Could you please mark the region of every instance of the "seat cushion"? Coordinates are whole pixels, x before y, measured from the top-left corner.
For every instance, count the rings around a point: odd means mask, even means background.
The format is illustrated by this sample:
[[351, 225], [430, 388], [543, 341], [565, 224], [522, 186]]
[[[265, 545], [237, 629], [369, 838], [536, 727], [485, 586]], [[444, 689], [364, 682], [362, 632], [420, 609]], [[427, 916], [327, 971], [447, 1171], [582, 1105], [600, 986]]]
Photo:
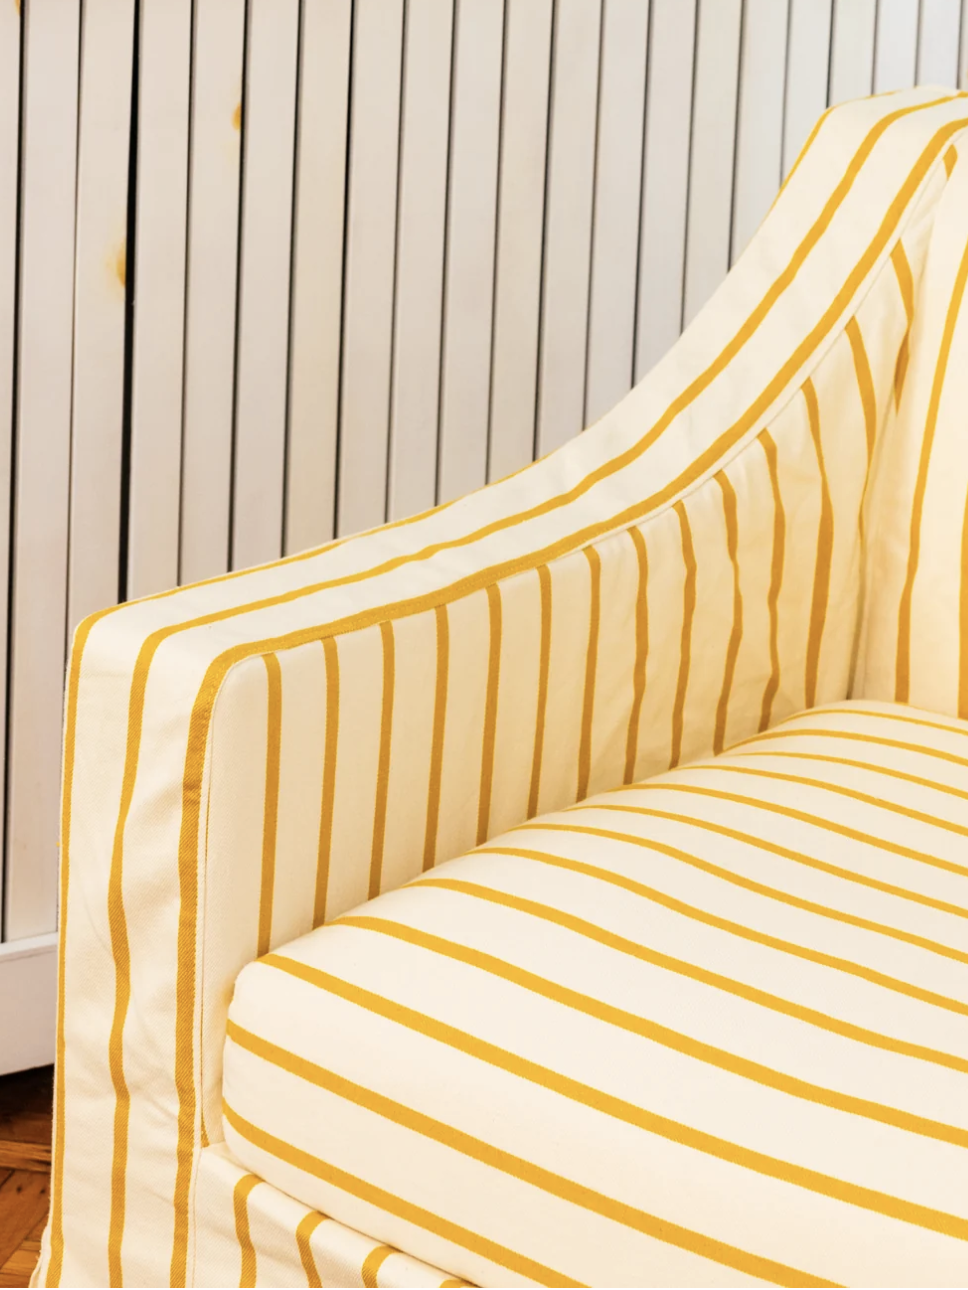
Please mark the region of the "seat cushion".
[[247, 1168], [314, 1208], [478, 1284], [737, 1285], [968, 1285], [968, 724], [889, 704], [851, 703], [812, 710], [720, 755], [533, 821], [245, 967], [236, 984], [225, 1054], [224, 1129], [230, 1150]]

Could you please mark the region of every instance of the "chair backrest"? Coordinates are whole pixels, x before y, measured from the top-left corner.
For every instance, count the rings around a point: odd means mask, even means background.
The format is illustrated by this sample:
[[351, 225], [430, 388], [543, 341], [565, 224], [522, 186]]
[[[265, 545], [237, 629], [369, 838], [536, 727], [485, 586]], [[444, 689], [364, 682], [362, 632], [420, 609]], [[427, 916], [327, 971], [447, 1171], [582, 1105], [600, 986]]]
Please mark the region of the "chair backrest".
[[960, 160], [949, 158], [950, 178], [937, 210], [922, 274], [912, 275], [898, 262], [898, 284], [912, 318], [908, 339], [901, 348], [894, 398], [873, 464], [867, 495], [865, 601], [857, 666], [852, 690], [854, 697], [896, 701], [968, 720], [968, 303], [965, 298], [968, 268], [968, 146], [959, 139]]

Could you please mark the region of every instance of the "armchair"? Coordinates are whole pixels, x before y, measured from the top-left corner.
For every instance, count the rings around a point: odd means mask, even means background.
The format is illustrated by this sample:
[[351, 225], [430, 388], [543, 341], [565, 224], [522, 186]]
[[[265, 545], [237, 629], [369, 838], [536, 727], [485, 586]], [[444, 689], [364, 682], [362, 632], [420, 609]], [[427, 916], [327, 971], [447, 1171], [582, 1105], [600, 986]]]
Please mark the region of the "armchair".
[[956, 419], [968, 331], [957, 317], [968, 261], [968, 171], [955, 152], [968, 121], [968, 98], [921, 90], [852, 103], [823, 117], [762, 228], [721, 289], [659, 366], [595, 427], [519, 474], [437, 510], [268, 565], [103, 611], [80, 625], [70, 660], [65, 728], [60, 968], [52, 1209], [35, 1284], [701, 1284], [964, 1283], [968, 1278], [968, 959], [966, 595], [960, 573], [968, 456]]

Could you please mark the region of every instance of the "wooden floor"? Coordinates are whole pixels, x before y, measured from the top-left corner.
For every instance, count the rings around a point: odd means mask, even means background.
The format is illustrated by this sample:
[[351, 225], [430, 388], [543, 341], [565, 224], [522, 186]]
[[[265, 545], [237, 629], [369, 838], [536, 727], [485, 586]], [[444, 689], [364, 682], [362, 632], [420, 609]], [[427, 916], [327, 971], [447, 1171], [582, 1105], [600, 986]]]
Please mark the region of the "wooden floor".
[[39, 1254], [40, 1239], [47, 1216], [50, 1160], [52, 1089], [52, 1067], [0, 1077], [0, 1287], [26, 1287]]

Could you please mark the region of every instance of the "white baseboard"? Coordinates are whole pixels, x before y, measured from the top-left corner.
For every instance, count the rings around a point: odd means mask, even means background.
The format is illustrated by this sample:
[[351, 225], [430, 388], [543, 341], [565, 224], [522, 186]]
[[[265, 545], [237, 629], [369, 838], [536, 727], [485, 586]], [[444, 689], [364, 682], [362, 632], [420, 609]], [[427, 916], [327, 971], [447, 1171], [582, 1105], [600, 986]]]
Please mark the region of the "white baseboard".
[[55, 1048], [57, 956], [57, 935], [53, 933], [0, 944], [0, 1075], [53, 1063]]

